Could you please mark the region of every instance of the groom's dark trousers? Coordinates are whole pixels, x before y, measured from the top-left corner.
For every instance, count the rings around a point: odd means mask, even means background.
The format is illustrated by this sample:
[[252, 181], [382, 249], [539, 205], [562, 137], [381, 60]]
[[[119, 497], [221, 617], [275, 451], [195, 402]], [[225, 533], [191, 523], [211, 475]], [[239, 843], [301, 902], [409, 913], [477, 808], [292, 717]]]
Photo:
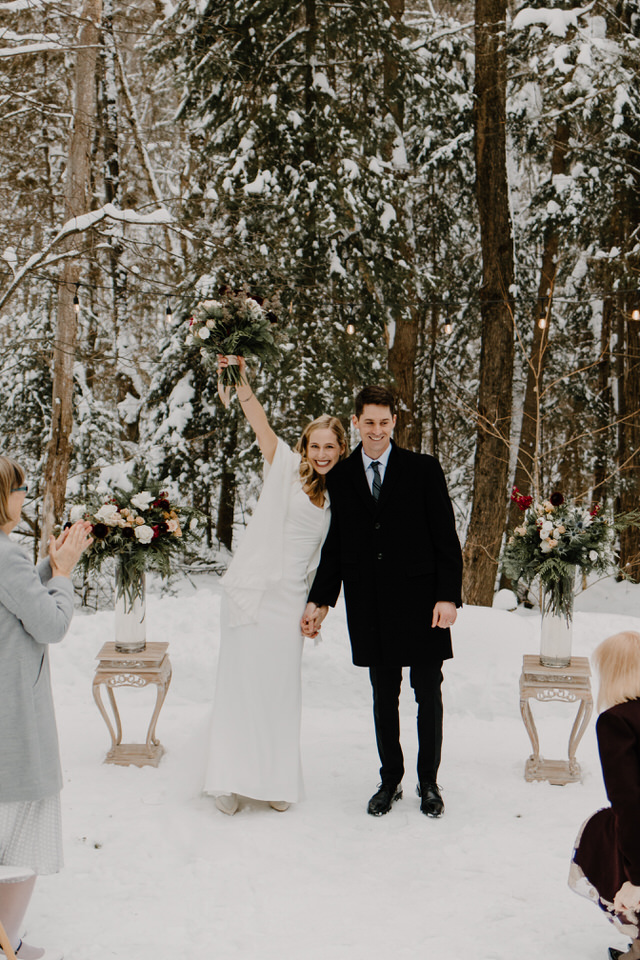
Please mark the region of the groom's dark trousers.
[[328, 474], [327, 485], [331, 501], [332, 521], [308, 600], [320, 605], [334, 605], [343, 586], [354, 665], [369, 667], [373, 693], [375, 727], [383, 782], [400, 783], [404, 768], [399, 732], [399, 696], [403, 666], [410, 666], [410, 678], [418, 706], [418, 780], [434, 783], [440, 761], [442, 737], [442, 703], [441, 690], [443, 661], [453, 656], [449, 629], [431, 628], [432, 609], [439, 600], [461, 605], [462, 556], [455, 528], [453, 511], [441, 467], [435, 458], [405, 450], [393, 443], [378, 501], [373, 498], [365, 474], [360, 446]]

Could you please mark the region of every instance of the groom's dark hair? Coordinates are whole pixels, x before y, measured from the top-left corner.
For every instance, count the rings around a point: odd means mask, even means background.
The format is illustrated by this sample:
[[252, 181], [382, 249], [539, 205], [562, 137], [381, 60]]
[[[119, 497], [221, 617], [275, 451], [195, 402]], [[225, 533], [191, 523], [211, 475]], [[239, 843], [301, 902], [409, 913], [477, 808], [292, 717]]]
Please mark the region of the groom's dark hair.
[[363, 388], [358, 394], [355, 399], [355, 412], [356, 418], [360, 417], [363, 411], [364, 406], [368, 404], [373, 404], [389, 408], [393, 416], [395, 413], [395, 398], [392, 392], [387, 388], [382, 386], [372, 385]]

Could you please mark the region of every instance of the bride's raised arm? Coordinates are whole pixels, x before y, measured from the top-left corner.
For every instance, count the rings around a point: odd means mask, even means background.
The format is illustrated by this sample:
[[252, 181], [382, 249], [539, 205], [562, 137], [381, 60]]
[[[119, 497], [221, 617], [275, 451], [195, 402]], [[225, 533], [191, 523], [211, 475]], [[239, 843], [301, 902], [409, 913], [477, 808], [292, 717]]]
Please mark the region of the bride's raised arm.
[[[246, 363], [244, 357], [237, 357], [242, 380], [236, 388], [238, 399], [245, 416], [255, 433], [261, 451], [266, 461], [271, 464], [275, 455], [278, 439], [270, 425], [263, 407], [257, 399], [247, 378]], [[224, 356], [219, 356], [219, 370], [229, 365], [229, 359]]]

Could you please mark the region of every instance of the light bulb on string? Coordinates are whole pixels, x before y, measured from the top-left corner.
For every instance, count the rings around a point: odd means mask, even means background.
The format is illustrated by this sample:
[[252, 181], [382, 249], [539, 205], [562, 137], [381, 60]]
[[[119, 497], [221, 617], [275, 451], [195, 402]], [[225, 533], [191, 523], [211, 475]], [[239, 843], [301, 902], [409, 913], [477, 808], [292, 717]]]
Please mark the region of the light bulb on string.
[[539, 298], [539, 317], [537, 323], [538, 327], [543, 330], [547, 327], [547, 319], [544, 298]]
[[169, 301], [167, 299], [165, 314], [166, 321], [169, 322], [171, 321], [173, 314]]
[[635, 321], [640, 321], [640, 307], [637, 306], [632, 310], [631, 315], [631, 319]]
[[346, 333], [349, 335], [354, 335], [355, 333], [355, 325], [351, 322], [349, 322], [346, 327]]
[[73, 299], [73, 304], [76, 315], [76, 317], [79, 313], [80, 309], [80, 303], [78, 293], [80, 283], [76, 281], [75, 287], [75, 291]]
[[452, 324], [449, 317], [448, 312], [445, 319], [444, 327], [444, 331], [446, 335], [450, 335], [452, 332]]

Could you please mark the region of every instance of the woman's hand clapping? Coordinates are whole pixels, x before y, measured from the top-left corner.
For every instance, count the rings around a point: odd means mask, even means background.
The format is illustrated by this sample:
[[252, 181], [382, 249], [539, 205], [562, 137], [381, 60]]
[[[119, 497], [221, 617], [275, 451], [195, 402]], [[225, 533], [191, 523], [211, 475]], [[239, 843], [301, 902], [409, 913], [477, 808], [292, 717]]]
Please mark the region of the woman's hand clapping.
[[53, 576], [70, 576], [72, 571], [82, 554], [93, 542], [91, 535], [91, 524], [86, 521], [79, 521], [63, 531], [58, 538], [51, 537], [49, 541], [49, 558]]

